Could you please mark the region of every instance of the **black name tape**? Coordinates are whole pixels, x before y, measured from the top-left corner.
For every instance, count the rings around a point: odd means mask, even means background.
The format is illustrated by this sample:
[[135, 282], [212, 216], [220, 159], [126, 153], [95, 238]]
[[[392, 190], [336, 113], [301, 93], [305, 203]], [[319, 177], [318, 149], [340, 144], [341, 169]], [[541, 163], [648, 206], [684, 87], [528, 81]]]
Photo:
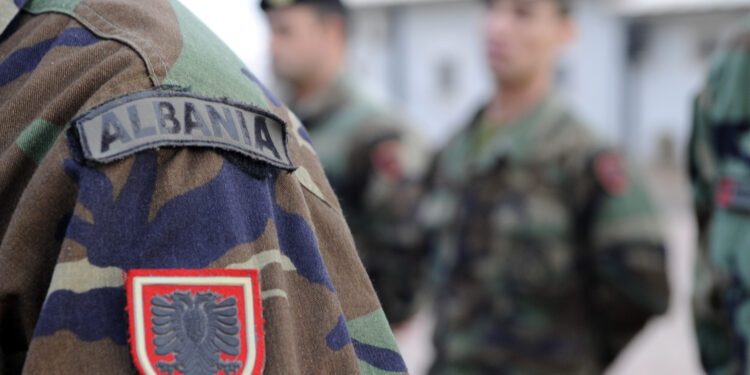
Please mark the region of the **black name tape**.
[[120, 159], [146, 149], [162, 147], [198, 146], [234, 151], [283, 169], [291, 170], [296, 169], [288, 155], [286, 123], [279, 117], [255, 107], [178, 92], [164, 91], [144, 91], [113, 100], [75, 119], [73, 123], [79, 135], [82, 150], [86, 159], [104, 163]]

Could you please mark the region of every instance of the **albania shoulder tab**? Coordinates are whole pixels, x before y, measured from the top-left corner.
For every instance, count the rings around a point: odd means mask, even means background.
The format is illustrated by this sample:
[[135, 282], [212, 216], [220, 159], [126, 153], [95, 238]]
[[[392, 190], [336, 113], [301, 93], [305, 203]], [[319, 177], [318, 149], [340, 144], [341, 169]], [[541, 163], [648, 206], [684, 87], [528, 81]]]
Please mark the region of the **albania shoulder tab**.
[[213, 148], [236, 152], [283, 169], [291, 170], [296, 169], [289, 157], [287, 146], [287, 125], [283, 119], [274, 114], [252, 106], [227, 100], [219, 100], [183, 92], [159, 90], [149, 90], [128, 95], [108, 102], [76, 118], [72, 124], [77, 134], [74, 139], [79, 142], [84, 157], [89, 160], [104, 163], [120, 159], [149, 148], [192, 146]]

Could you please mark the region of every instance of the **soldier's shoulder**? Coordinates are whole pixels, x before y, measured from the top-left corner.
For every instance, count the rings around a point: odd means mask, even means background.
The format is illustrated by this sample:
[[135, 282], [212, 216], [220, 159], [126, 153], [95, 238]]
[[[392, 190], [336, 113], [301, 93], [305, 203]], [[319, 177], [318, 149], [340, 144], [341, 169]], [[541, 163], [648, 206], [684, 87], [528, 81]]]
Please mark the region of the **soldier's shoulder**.
[[[24, 6], [24, 11], [36, 15], [54, 13], [67, 15], [80, 23], [82, 27], [100, 39], [116, 42], [132, 50], [145, 65], [145, 74], [153, 87], [163, 86], [215, 98], [225, 98], [240, 102], [283, 116], [280, 101], [246, 68], [244, 64], [225, 44], [179, 1], [155, 0], [144, 2], [134, 2], [118, 0], [69, 0], [65, 1], [31, 0]], [[130, 81], [124, 80], [118, 84], [122, 89], [112, 91], [112, 97], [127, 93], [130, 82], [137, 78], [129, 77]]]
[[[135, 2], [120, 0], [71, 0], [67, 1], [31, 0], [23, 7], [28, 16], [60, 19], [61, 28], [36, 26], [35, 38], [56, 38], [57, 44], [75, 46], [78, 60], [77, 81], [69, 84], [84, 87], [76, 92], [76, 103], [84, 103], [76, 108], [67, 108], [59, 114], [41, 114], [45, 118], [50, 116], [61, 126], [70, 122], [78, 129], [82, 151], [88, 159], [105, 163], [122, 159], [142, 150], [160, 147], [199, 147], [225, 151], [246, 160], [264, 162], [293, 172], [302, 186], [338, 210], [338, 203], [327, 182], [306, 132], [291, 112], [210, 29], [178, 1], [162, 0]], [[44, 86], [51, 92], [68, 93], [62, 82], [46, 80]], [[65, 64], [41, 64], [48, 68], [61, 72]], [[96, 62], [91, 56], [102, 56], [106, 51], [111, 56]], [[88, 36], [94, 41], [83, 45], [81, 35]], [[49, 24], [44, 20], [30, 24]], [[45, 75], [34, 74], [38, 81]], [[280, 165], [271, 159], [284, 160]]]
[[600, 139], [592, 130], [590, 126], [583, 119], [567, 106], [561, 105], [557, 105], [552, 111], [548, 126], [542, 127], [540, 133], [536, 135], [540, 142], [535, 142], [534, 149], [534, 154], [542, 160], [556, 160], [570, 158], [580, 158], [595, 151], [604, 147], [604, 143]]
[[727, 31], [724, 37], [724, 43], [726, 47], [740, 49], [750, 52], [750, 16], [735, 24]]
[[357, 113], [356, 120], [358, 129], [365, 129], [369, 128], [381, 131], [387, 130], [392, 131], [396, 131], [408, 124], [400, 112], [391, 104], [375, 98], [369, 93], [362, 90], [352, 88], [349, 92], [349, 97], [345, 105], [341, 110], [355, 112]]
[[547, 165], [553, 165], [558, 167], [564, 178], [560, 181], [574, 181], [577, 185], [589, 181], [599, 186], [606, 192], [616, 197], [627, 191], [629, 185], [639, 179], [639, 173], [633, 169], [626, 156], [620, 149], [599, 137], [587, 123], [570, 110], [561, 111], [555, 126], [550, 127], [548, 133], [542, 138], [546, 141], [538, 144], [537, 156]]
[[419, 129], [402, 111], [398, 106], [385, 100], [381, 100], [362, 90], [352, 90], [348, 101], [341, 111], [350, 113], [352, 119], [356, 122], [352, 136], [352, 144], [368, 147], [385, 141], [396, 140], [401, 144], [412, 149], [416, 152], [427, 152], [427, 146]]
[[736, 117], [744, 115], [743, 113], [736, 113], [747, 106], [748, 95], [743, 85], [738, 85], [737, 82], [750, 74], [750, 17], [743, 22], [735, 24], [723, 37], [717, 49], [711, 58], [708, 77], [704, 89], [699, 95], [697, 103], [697, 109], [703, 112], [708, 113], [717, 120], [724, 120], [728, 117]]

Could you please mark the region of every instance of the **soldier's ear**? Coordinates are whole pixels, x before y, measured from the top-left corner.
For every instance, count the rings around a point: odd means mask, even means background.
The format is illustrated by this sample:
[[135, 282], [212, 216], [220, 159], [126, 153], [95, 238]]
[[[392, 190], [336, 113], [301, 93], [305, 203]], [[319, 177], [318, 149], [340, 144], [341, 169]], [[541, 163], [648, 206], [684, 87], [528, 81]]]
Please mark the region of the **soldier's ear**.
[[573, 19], [569, 16], [565, 15], [560, 18], [560, 31], [558, 35], [559, 41], [561, 47], [565, 47], [571, 43], [575, 38], [577, 34], [577, 26]]

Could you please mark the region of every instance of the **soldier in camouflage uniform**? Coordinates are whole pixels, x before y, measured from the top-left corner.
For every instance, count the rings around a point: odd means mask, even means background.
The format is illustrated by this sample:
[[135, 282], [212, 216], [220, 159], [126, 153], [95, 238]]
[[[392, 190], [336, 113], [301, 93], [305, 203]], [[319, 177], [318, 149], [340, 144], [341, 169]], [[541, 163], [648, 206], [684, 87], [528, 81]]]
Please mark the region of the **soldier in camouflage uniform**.
[[437, 353], [431, 374], [600, 374], [653, 315], [665, 312], [668, 302], [664, 244], [657, 219], [642, 182], [625, 167], [618, 153], [602, 145], [552, 92], [552, 78], [558, 53], [572, 37], [572, 22], [562, 1], [490, 0], [485, 30], [490, 64], [499, 88], [494, 98], [476, 116], [438, 155], [429, 176], [428, 189], [421, 212], [436, 263], [434, 270], [437, 314], [435, 341]]
[[408, 319], [414, 312], [409, 302], [420, 278], [419, 254], [413, 250], [418, 236], [414, 226], [409, 224], [418, 192], [418, 182], [427, 160], [425, 151], [412, 129], [393, 112], [369, 99], [344, 72], [346, 58], [347, 10], [340, 0], [262, 0], [260, 6], [267, 13], [272, 32], [271, 48], [275, 73], [289, 92], [290, 108], [300, 117], [308, 132], [302, 135], [314, 145], [333, 188], [340, 200], [361, 258], [379, 296], [391, 324], [398, 324]]
[[[133, 374], [154, 364], [160, 373], [211, 374], [398, 374], [407, 372], [374, 291], [359, 260], [340, 207], [300, 122], [258, 81], [229, 49], [176, 0], [81, 0], [0, 0], [0, 311], [0, 374]], [[155, 289], [166, 291], [149, 299], [136, 293]]]
[[748, 354], [750, 338], [750, 299], [747, 292], [750, 287], [750, 274], [747, 266], [750, 262], [748, 247], [750, 243], [750, 192], [750, 148], [747, 142], [750, 135], [750, 27], [749, 18], [731, 34], [731, 36], [714, 57], [705, 88], [695, 101], [693, 126], [688, 155], [699, 234], [694, 301], [695, 324], [703, 367], [710, 374], [748, 374]]

